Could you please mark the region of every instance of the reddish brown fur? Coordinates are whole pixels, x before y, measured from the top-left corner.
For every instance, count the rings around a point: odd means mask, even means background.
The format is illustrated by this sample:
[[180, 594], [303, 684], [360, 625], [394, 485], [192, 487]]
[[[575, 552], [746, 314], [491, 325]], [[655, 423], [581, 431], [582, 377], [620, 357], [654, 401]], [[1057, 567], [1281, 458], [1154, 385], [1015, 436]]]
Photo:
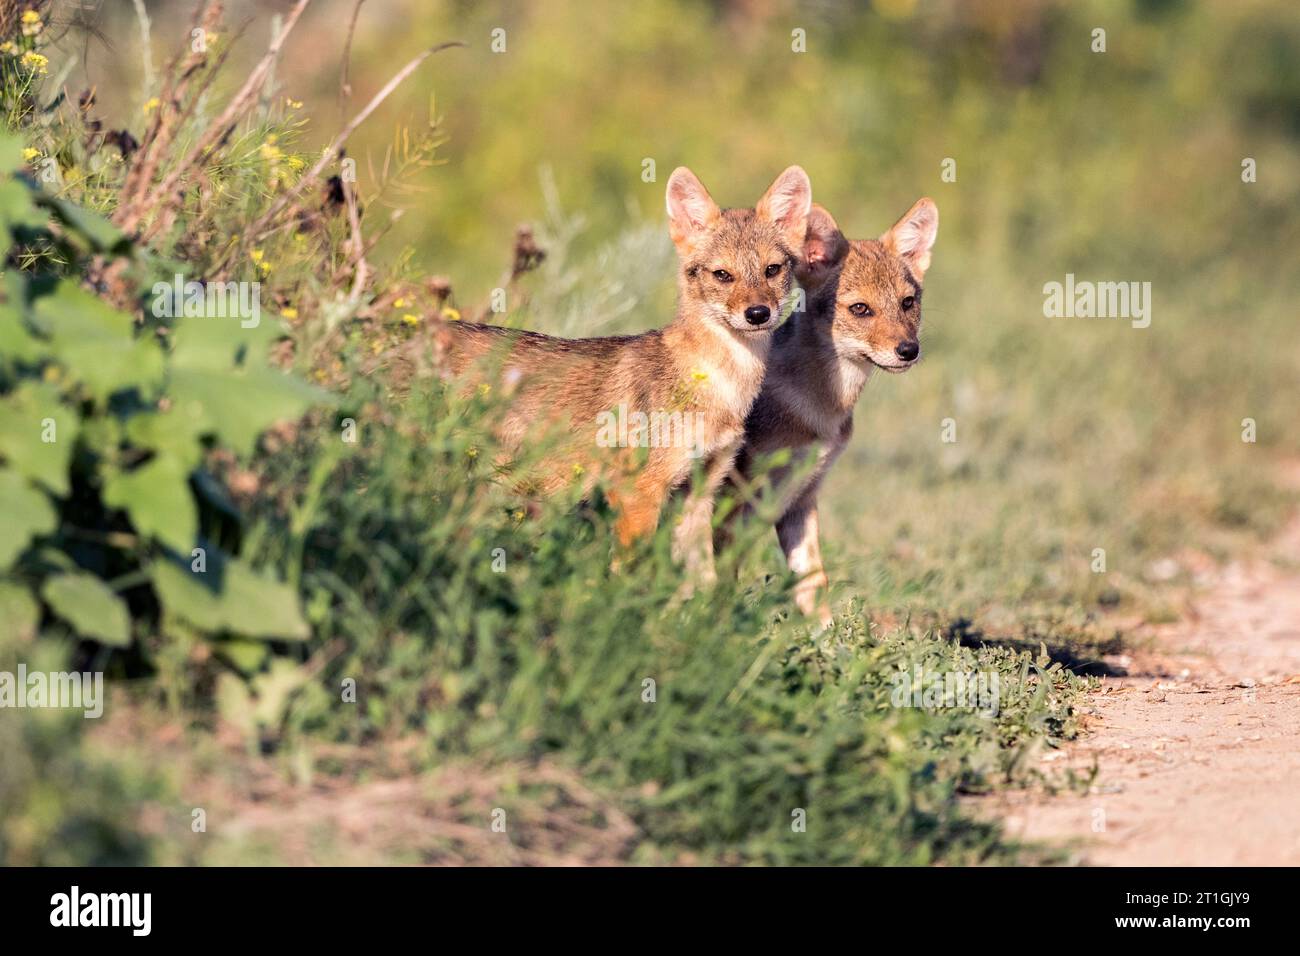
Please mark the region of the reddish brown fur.
[[[588, 487], [602, 477], [619, 512], [616, 531], [624, 545], [655, 527], [668, 492], [688, 479], [697, 460], [686, 446], [620, 450], [597, 445], [597, 415], [625, 406], [630, 412], [700, 412], [703, 422], [697, 442], [706, 471], [706, 486], [716, 487], [727, 473], [743, 436], [745, 418], [761, 385], [773, 331], [793, 283], [793, 272], [805, 235], [810, 190], [803, 170], [793, 166], [781, 175], [753, 210], [719, 210], [692, 173], [677, 169], [667, 185], [671, 231], [679, 253], [679, 302], [676, 317], [666, 328], [629, 336], [571, 340], [468, 323], [450, 325], [446, 353], [453, 373], [481, 375], [499, 360], [494, 376], [513, 396], [500, 436], [506, 449], [515, 449], [549, 424], [559, 424], [569, 438], [538, 481], [540, 491], [554, 491], [580, 474]], [[772, 317], [758, 326], [744, 320], [744, 310], [766, 305]], [[732, 279], [722, 282], [714, 273], [724, 269]], [[765, 275], [772, 265], [780, 266], [776, 275]]]
[[[788, 480], [797, 463], [778, 470], [772, 477], [787, 504], [775, 527], [791, 570], [799, 577], [795, 597], [800, 609], [829, 623], [830, 614], [823, 595], [827, 580], [821, 560], [818, 529], [817, 494], [824, 477], [852, 436], [854, 406], [870, 373], [878, 366], [894, 372], [904, 372], [919, 356], [921, 284], [937, 229], [937, 210], [931, 200], [922, 199], [879, 240], [846, 241], [825, 209], [814, 207], [798, 277], [807, 290], [807, 309], [793, 315], [776, 333], [764, 385], [747, 419], [745, 445], [737, 460], [737, 475], [748, 480], [757, 456], [788, 448], [796, 450], [796, 459], [817, 449], [811, 475], [796, 486]], [[917, 345], [916, 357], [902, 359], [897, 349]], [[857, 315], [854, 306], [869, 305], [871, 315]]]

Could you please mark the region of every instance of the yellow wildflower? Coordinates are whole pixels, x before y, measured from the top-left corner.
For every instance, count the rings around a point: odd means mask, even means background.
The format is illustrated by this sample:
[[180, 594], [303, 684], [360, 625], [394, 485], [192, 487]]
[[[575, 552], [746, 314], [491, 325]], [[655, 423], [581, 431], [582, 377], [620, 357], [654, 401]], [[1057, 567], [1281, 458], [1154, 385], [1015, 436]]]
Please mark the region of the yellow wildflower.
[[160, 99], [157, 97], [152, 97], [143, 104], [142, 112], [146, 115], [160, 106]]
[[29, 9], [23, 13], [21, 18], [23, 35], [29, 37], [37, 36], [43, 30], [43, 24], [40, 15], [34, 10]]
[[283, 318], [290, 319], [297, 319], [299, 315], [298, 310], [292, 307], [286, 307], [281, 310], [280, 314]]
[[404, 298], [400, 297], [395, 299], [393, 303], [394, 308], [403, 308], [406, 303]]
[[39, 75], [44, 75], [48, 73], [48, 58], [41, 54], [30, 51], [24, 53], [20, 59], [20, 64], [25, 68]]
[[290, 98], [286, 97], [285, 103], [289, 108], [297, 110], [303, 108], [303, 102], [294, 100]]
[[697, 370], [692, 370], [692, 379], [697, 382], [705, 382], [708, 378], [708, 373]]
[[17, 55], [19, 51], [15, 43], [11, 41], [0, 42], [0, 52], [9, 55]]
[[476, 446], [471, 446], [466, 450], [466, 454], [468, 458], [472, 459], [476, 459], [478, 455], [478, 450]]
[[457, 321], [461, 319], [461, 314], [457, 309], [450, 307], [445, 307], [443, 310], [444, 317], [453, 321]]
[[34, 148], [28, 147], [23, 150], [23, 159], [29, 162], [41, 156], [41, 152]]

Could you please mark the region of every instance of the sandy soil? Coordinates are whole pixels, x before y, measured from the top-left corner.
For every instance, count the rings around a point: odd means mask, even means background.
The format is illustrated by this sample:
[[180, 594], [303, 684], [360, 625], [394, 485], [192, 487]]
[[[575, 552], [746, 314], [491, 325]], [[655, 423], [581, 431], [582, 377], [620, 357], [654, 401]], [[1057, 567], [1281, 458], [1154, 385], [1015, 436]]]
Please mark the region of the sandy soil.
[[1274, 554], [1223, 568], [1193, 602], [1194, 613], [1178, 623], [1152, 630], [1151, 647], [1120, 662], [1127, 676], [1104, 678], [1084, 738], [1048, 756], [1048, 767], [1086, 772], [1095, 764], [1100, 772], [1087, 795], [1012, 794], [990, 798], [993, 811], [1004, 818], [1010, 835], [1071, 847], [1077, 862], [1101, 865], [1300, 865], [1300, 572], [1300, 526], [1297, 522], [1277, 541]]

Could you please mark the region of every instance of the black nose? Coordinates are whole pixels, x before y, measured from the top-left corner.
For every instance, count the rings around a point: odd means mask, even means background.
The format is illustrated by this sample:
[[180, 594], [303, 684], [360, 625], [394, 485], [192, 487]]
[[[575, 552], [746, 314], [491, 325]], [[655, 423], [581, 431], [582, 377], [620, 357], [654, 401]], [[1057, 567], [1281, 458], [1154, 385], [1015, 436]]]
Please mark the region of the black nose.
[[906, 341], [896, 346], [895, 351], [899, 358], [905, 361], [911, 361], [915, 359], [919, 353], [919, 344], [915, 341]]
[[751, 325], [761, 325], [769, 319], [771, 314], [770, 309], [764, 305], [754, 305], [747, 308], [744, 313], [745, 318]]

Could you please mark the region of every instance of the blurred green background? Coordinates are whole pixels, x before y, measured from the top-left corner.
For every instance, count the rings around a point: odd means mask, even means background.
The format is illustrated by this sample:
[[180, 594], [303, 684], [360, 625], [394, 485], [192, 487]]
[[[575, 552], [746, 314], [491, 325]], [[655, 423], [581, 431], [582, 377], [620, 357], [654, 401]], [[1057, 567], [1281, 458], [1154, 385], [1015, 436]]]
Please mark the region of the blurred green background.
[[[438, 153], [444, 165], [420, 173], [403, 222], [386, 243], [391, 254], [412, 243], [422, 266], [449, 275], [466, 295], [483, 296], [504, 269], [513, 226], [548, 215], [542, 177], [549, 170], [559, 205], [586, 220], [585, 241], [592, 246], [637, 222], [663, 226], [663, 184], [674, 165], [690, 164], [725, 206], [750, 204], [780, 168], [794, 161], [808, 168], [817, 195], [854, 235], [878, 234], [920, 194], [934, 194], [942, 210], [942, 272], [1002, 255], [1106, 269], [1130, 266], [1139, 247], [1144, 278], [1162, 279], [1234, 259], [1245, 265], [1264, 252], [1296, 254], [1294, 207], [1300, 175], [1300, 16], [1287, 0], [1207, 3], [1187, 0], [1109, 0], [1105, 2], [821, 2], [651, 0], [634, 4], [366, 0], [357, 21], [350, 73], [354, 111], [420, 49], [453, 38], [469, 44], [427, 62], [352, 140], [363, 194], [374, 189], [395, 125], [424, 126], [432, 97], [448, 140]], [[342, 56], [354, 0], [316, 0], [295, 31], [277, 71], [286, 93], [306, 106], [305, 143], [321, 146], [337, 129]], [[103, 10], [104, 43], [89, 43], [84, 70], [119, 123], [136, 116], [136, 24], [128, 3]], [[233, 58], [252, 60], [283, 2], [231, 2], [228, 22], [255, 16]], [[187, 34], [188, 3], [150, 4], [157, 60]], [[1247, 155], [1259, 161], [1259, 183], [1240, 189], [1240, 161]], [[956, 159], [957, 182], [940, 181], [941, 161]], [[1106, 29], [1106, 53], [1091, 52], [1094, 28]], [[641, 180], [646, 158], [657, 164], [657, 182]], [[493, 52], [494, 30], [504, 30], [504, 52]], [[806, 52], [793, 52], [800, 30]]]
[[[478, 307], [508, 267], [514, 227], [531, 222], [549, 256], [505, 321], [572, 335], [660, 326], [671, 317], [675, 263], [664, 225], [662, 186], [674, 165], [691, 165], [723, 205], [751, 204], [779, 169], [797, 161], [850, 237], [877, 236], [921, 194], [936, 198], [942, 218], [925, 300], [925, 363], [907, 376], [872, 381], [860, 405], [856, 443], [827, 489], [833, 565], [872, 604], [920, 594], [935, 602], [1029, 606], [1038, 598], [1118, 602], [1143, 591], [1144, 561], [1192, 550], [1187, 569], [1244, 535], [1269, 535], [1282, 513], [1277, 467], [1293, 454], [1297, 372], [1294, 295], [1300, 282], [1300, 16], [1288, 0], [1047, 2], [785, 2], [497, 3], [367, 0], [357, 17], [347, 110], [340, 101], [341, 59], [355, 4], [331, 0], [310, 7], [276, 71], [285, 94], [306, 104], [299, 148], [309, 154], [418, 50], [446, 39], [468, 43], [429, 60], [359, 132], [350, 146], [372, 231], [403, 209], [377, 252], [401, 272], [448, 276], [461, 309]], [[1152, 282], [1152, 326], [1135, 330], [1123, 319], [1045, 319], [1042, 288], [1070, 272], [1080, 280]], [[85, 68], [109, 111], [128, 121], [139, 109], [131, 50], [138, 27], [126, 3], [103, 12], [103, 44], [90, 43]], [[433, 110], [442, 139], [434, 164], [392, 184], [394, 128], [423, 131]], [[254, 16], [235, 58], [252, 57], [284, 3], [230, 4], [228, 21]], [[187, 4], [152, 4], [155, 54], [188, 29]], [[1109, 547], [1111, 576], [1088, 573], [1092, 548]], [[1256, 419], [1258, 443], [1241, 442], [1242, 419]], [[957, 423], [957, 443], [939, 441], [946, 418]], [[1243, 182], [1243, 160], [1254, 160], [1257, 181]]]

